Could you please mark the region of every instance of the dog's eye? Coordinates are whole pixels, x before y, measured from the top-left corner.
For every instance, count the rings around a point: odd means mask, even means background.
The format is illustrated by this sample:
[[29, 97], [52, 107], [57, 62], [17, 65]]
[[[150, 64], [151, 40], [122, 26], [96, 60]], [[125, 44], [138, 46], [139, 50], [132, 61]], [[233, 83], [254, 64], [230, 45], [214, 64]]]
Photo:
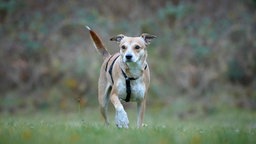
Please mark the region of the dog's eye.
[[122, 45], [121, 47], [122, 49], [126, 49], [126, 46]]
[[140, 46], [136, 45], [135, 48], [136, 49], [140, 49]]

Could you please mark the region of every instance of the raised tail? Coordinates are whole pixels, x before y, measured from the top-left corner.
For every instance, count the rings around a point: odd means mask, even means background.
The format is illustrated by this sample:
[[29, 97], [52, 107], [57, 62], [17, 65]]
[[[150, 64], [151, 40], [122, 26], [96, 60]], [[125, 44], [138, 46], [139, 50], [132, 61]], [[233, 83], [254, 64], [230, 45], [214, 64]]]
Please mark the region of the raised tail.
[[104, 58], [106, 58], [110, 56], [110, 54], [107, 50], [103, 44], [103, 43], [99, 36], [92, 30], [87, 26], [86, 27], [89, 31], [91, 38], [93, 41], [95, 47], [103, 57]]

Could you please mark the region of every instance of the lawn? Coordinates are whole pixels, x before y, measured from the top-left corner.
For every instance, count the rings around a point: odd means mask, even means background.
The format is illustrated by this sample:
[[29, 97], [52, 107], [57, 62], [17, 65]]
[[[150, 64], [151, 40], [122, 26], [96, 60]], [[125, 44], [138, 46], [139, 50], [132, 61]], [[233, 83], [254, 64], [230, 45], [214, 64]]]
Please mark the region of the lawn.
[[166, 108], [164, 109], [149, 109], [146, 114], [145, 122], [147, 126], [140, 129], [135, 128], [135, 120], [136, 114], [132, 111], [135, 109], [129, 109], [128, 112], [131, 124], [129, 129], [119, 129], [115, 127], [113, 120], [114, 115], [111, 111], [111, 118], [112, 122], [110, 126], [104, 126], [102, 118], [101, 118], [97, 109], [91, 108], [79, 113], [67, 113], [41, 112], [31, 115], [21, 115], [21, 114], [13, 116], [9, 115], [1, 115], [0, 120], [0, 144], [30, 144], [37, 144], [44, 143], [48, 144], [75, 143], [102, 143], [106, 144], [119, 143], [125, 144], [146, 143], [160, 144], [171, 143], [184, 144], [188, 143], [195, 144], [219, 144], [223, 143], [228, 144], [245, 144], [249, 143], [254, 144], [256, 143], [256, 113], [247, 111], [229, 110], [214, 113], [210, 115], [193, 115], [180, 119], [177, 115]]

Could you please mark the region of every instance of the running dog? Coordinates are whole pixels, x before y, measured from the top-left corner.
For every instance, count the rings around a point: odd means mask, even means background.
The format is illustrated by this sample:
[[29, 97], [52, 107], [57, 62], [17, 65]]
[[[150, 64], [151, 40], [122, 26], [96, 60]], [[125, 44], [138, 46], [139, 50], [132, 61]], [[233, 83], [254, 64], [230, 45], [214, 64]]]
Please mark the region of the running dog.
[[118, 128], [129, 128], [129, 122], [127, 114], [121, 102], [121, 101], [130, 102], [137, 102], [138, 111], [137, 122], [137, 126], [138, 128], [142, 126], [143, 118], [146, 105], [146, 96], [150, 81], [150, 74], [149, 67], [146, 60], [147, 58], [147, 45], [149, 45], [152, 39], [156, 38], [156, 36], [147, 34], [141, 34], [141, 36], [135, 37], [129, 37], [122, 34], [118, 35], [114, 37], [110, 38], [110, 41], [114, 41], [118, 43], [120, 48], [119, 52], [113, 55], [108, 52], [99, 36], [92, 30], [88, 26], [86, 27], [89, 31], [90, 35], [95, 47], [98, 51], [103, 57], [104, 61], [101, 67], [99, 80], [98, 83], [98, 99], [100, 107], [101, 114], [102, 114], [107, 125], [109, 124], [107, 113], [109, 101], [113, 104], [116, 111], [115, 118], [115, 123]]

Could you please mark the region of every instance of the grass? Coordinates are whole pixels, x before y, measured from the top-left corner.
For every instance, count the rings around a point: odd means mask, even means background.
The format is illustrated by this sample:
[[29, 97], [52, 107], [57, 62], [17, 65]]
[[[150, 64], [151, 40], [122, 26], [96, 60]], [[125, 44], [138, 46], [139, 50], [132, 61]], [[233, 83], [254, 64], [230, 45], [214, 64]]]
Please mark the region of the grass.
[[58, 114], [46, 112], [39, 113], [32, 115], [15, 115], [17, 116], [3, 115], [0, 118], [0, 144], [19, 143], [33, 144], [70, 143], [102, 143], [106, 144], [111, 143], [121, 143], [125, 144], [136, 143], [152, 143], [163, 144], [171, 143], [184, 144], [188, 143], [195, 144], [219, 144], [223, 143], [228, 144], [239, 144], [256, 143], [256, 112], [240, 111], [234, 110], [232, 111], [220, 112], [210, 115], [205, 115], [190, 117], [183, 120], [180, 119], [174, 114], [167, 109], [148, 110], [145, 120], [148, 126], [140, 129], [135, 128], [135, 119], [136, 115], [133, 111], [133, 109], [129, 109], [128, 113], [130, 117], [131, 127], [128, 129], [119, 129], [114, 126], [113, 118], [114, 116], [113, 112], [110, 114], [112, 118], [112, 124], [109, 126], [104, 126], [97, 109], [88, 109], [81, 113], [64, 113]]

